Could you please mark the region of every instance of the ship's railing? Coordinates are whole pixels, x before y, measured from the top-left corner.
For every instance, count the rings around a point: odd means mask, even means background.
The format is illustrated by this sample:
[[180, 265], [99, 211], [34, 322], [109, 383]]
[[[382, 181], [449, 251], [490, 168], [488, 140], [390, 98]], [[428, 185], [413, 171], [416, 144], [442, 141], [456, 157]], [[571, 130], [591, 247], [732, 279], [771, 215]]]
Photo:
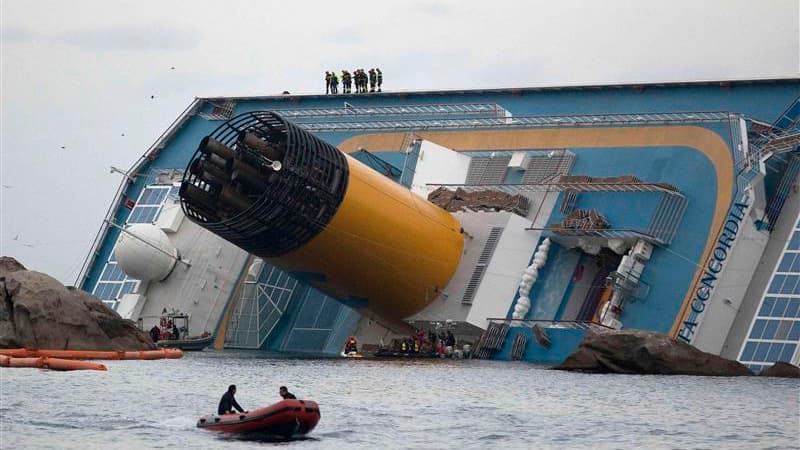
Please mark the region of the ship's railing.
[[354, 106], [345, 102], [345, 106], [338, 108], [314, 108], [280, 109], [273, 111], [288, 119], [355, 116], [370, 116], [437, 115], [485, 115], [499, 117], [505, 117], [509, 111], [495, 103], [434, 104], [407, 105], [397, 106]]
[[686, 112], [682, 113], [657, 113], [590, 115], [497, 117], [483, 118], [479, 117], [469, 118], [443, 118], [416, 120], [409, 119], [358, 121], [337, 121], [297, 123], [298, 126], [310, 132], [412, 130], [452, 129], [509, 128], [530, 128], [577, 127], [671, 124], [698, 123], [723, 123], [731, 120], [731, 115], [726, 112]]
[[610, 329], [614, 329], [599, 322], [593, 321], [568, 320], [534, 319], [493, 318], [492, 318], [487, 319], [490, 323], [505, 324], [512, 326], [524, 326], [531, 327], [535, 325], [538, 325], [544, 328], [579, 329], [584, 330], [595, 326]]
[[442, 187], [450, 189], [461, 189], [467, 192], [471, 192], [487, 190], [496, 190], [511, 194], [522, 194], [536, 192], [554, 192], [565, 191], [588, 192], [663, 192], [673, 196], [684, 197], [680, 192], [675, 190], [672, 186], [662, 183], [632, 182], [557, 182], [549, 182], [521, 184], [476, 184], [472, 185], [460, 184], [429, 183], [425, 186], [431, 189]]

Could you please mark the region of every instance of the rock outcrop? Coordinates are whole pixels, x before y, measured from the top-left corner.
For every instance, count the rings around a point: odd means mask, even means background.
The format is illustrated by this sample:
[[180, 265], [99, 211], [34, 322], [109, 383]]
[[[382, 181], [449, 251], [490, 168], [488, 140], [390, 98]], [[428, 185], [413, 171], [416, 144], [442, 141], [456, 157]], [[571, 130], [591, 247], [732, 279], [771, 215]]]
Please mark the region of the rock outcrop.
[[637, 330], [589, 330], [576, 351], [554, 369], [598, 373], [651, 374], [678, 375], [733, 376], [744, 376], [753, 375], [749, 369], [742, 364], [709, 353], [703, 352], [688, 344], [659, 333]]
[[97, 298], [77, 288], [64, 286], [57, 280], [45, 274], [28, 270], [13, 258], [0, 256], [0, 348], [15, 348], [19, 347], [49, 349], [92, 350], [145, 350], [156, 348], [147, 334], [139, 330], [132, 321], [123, 319], [118, 314], [107, 307]]
[[791, 364], [784, 362], [776, 362], [775, 364], [759, 373], [759, 376], [773, 377], [792, 378], [800, 378], [800, 367], [795, 366]]

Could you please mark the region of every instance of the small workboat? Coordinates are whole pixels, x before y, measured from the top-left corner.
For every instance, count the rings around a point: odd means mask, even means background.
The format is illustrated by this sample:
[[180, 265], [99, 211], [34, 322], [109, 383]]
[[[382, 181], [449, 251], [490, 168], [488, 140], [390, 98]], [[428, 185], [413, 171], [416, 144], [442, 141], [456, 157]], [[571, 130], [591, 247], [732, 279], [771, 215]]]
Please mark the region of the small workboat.
[[287, 438], [304, 435], [313, 430], [320, 418], [320, 412], [318, 404], [311, 400], [283, 400], [274, 404], [244, 413], [235, 413], [218, 416], [214, 415], [201, 417], [197, 423], [197, 427], [219, 432], [236, 433], [256, 433], [279, 436]]
[[201, 351], [207, 347], [213, 342], [213, 338], [210, 334], [206, 336], [190, 337], [182, 339], [172, 339], [160, 340], [155, 344], [161, 348], [177, 348], [186, 351]]

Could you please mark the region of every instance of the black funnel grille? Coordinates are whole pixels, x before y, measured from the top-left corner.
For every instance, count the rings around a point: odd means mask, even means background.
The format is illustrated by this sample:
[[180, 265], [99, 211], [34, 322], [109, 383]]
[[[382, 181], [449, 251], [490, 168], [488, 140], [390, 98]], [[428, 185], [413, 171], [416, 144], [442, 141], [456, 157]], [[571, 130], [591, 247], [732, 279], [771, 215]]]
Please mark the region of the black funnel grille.
[[327, 226], [344, 198], [348, 177], [348, 167], [344, 155], [336, 148], [299, 128], [269, 110], [238, 115], [222, 125], [202, 141], [185, 171], [180, 193], [183, 210], [191, 220], [252, 254], [264, 257], [278, 256], [297, 248], [309, 240]]

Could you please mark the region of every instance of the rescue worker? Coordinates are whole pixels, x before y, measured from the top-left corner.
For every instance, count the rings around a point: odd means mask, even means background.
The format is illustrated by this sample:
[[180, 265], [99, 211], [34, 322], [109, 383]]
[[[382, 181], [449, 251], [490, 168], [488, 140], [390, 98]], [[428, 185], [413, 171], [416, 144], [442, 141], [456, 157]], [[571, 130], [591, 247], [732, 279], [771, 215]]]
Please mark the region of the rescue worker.
[[331, 76], [330, 72], [326, 71], [325, 73], [326, 89], [326, 95], [330, 94], [331, 82]]
[[381, 92], [382, 80], [382, 74], [381, 69], [377, 68], [375, 69], [376, 73], [377, 92]]
[[455, 338], [453, 334], [450, 330], [448, 330], [445, 339], [445, 345], [450, 347], [454, 347], [456, 342]]
[[350, 93], [350, 83], [351, 81], [349, 72], [345, 70], [342, 70], [342, 77], [343, 93]]
[[345, 353], [357, 352], [357, 342], [355, 338], [351, 336], [348, 340], [345, 347]]
[[337, 94], [338, 92], [338, 87], [339, 81], [337, 76], [335, 72], [331, 72], [331, 94]]
[[359, 77], [358, 88], [358, 92], [362, 93], [366, 92], [366, 84], [365, 80], [366, 76], [363, 69], [359, 69]]
[[296, 396], [289, 392], [286, 386], [281, 386], [279, 389], [279, 395], [285, 400], [292, 399], [296, 399]]
[[234, 408], [241, 413], [246, 413], [240, 405], [236, 401], [234, 397], [236, 390], [236, 385], [230, 385], [226, 393], [222, 397], [219, 404], [218, 409], [218, 415], [234, 413]]
[[370, 91], [368, 92], [375, 92], [376, 80], [376, 74], [375, 69], [370, 69], [369, 72], [369, 79]]
[[154, 343], [158, 342], [160, 335], [161, 332], [158, 326], [159, 325], [154, 325], [149, 331], [150, 336], [152, 340]]

